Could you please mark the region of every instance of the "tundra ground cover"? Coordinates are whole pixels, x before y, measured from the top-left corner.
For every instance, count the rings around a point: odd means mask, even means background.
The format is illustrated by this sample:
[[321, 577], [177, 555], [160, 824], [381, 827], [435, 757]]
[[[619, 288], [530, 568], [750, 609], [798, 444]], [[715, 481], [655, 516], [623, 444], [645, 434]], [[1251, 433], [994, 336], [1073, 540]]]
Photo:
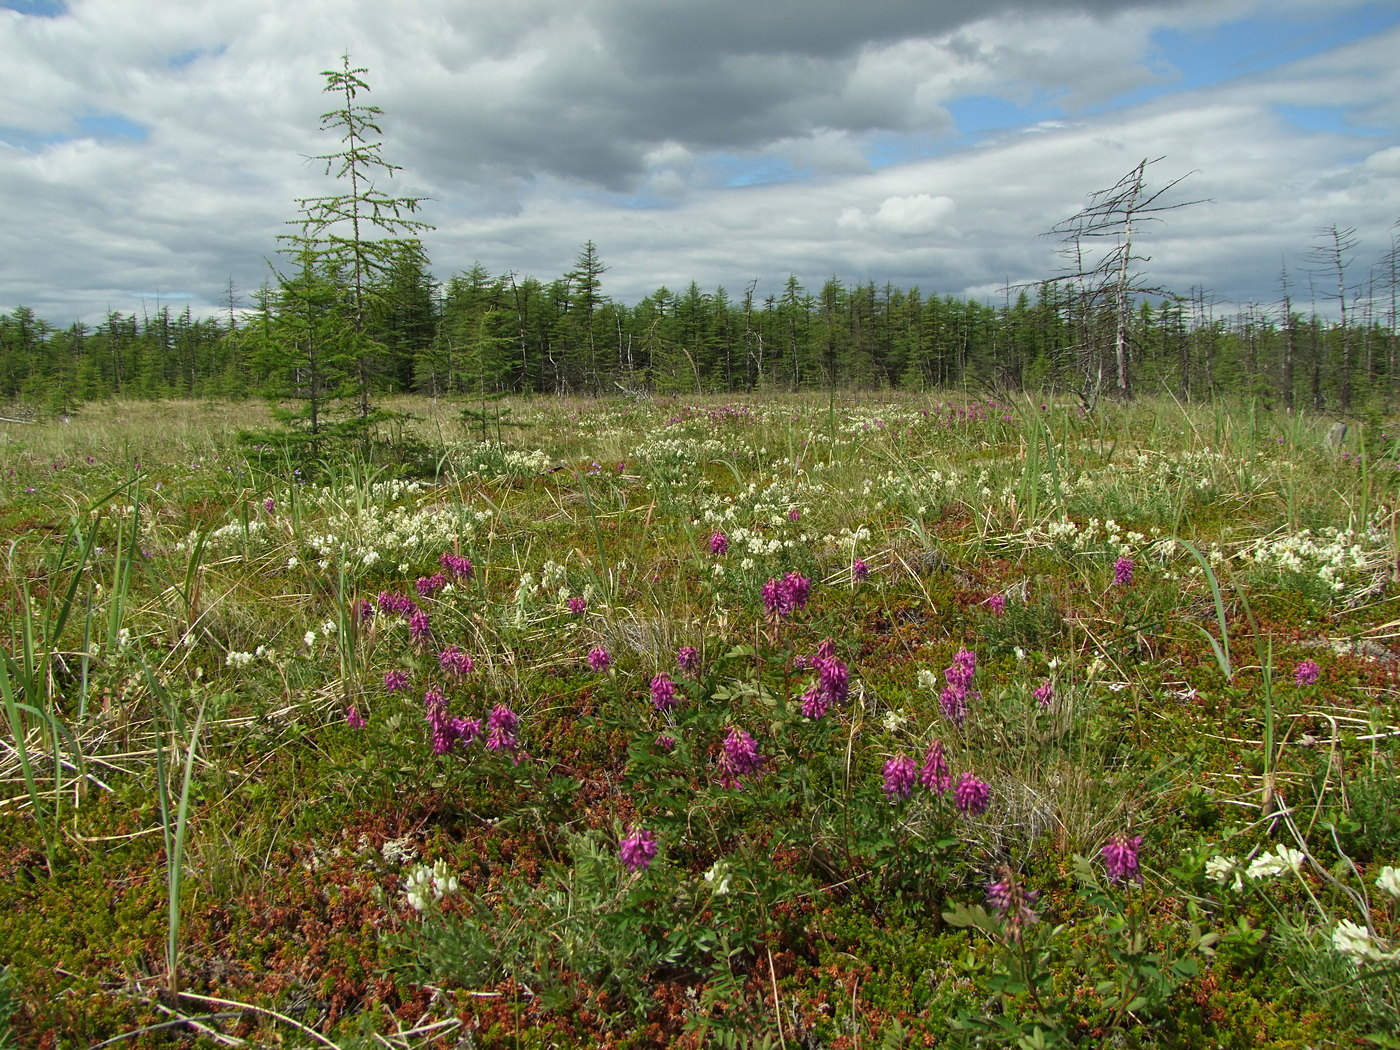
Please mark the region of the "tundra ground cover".
[[1396, 815], [1397, 458], [1380, 427], [1328, 448], [1328, 420], [1172, 404], [1100, 407], [927, 398], [516, 402], [505, 442], [481, 442], [443, 407], [417, 402], [411, 432], [441, 450], [437, 476], [408, 478], [354, 462], [285, 470], [231, 451], [238, 421], [222, 406], [93, 406], [80, 420], [9, 432], [0, 448], [6, 549], [0, 754], [0, 1034], [21, 1045], [482, 1046], [1348, 1045], [1400, 1029], [1400, 816]]

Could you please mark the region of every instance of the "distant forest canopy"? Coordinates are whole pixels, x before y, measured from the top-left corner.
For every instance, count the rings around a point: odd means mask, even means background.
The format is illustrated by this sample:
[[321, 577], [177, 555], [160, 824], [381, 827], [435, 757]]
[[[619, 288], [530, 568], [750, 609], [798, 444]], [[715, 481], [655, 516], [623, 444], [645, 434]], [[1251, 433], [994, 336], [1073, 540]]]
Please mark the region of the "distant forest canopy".
[[[1257, 397], [1282, 405], [1340, 412], [1395, 404], [1400, 393], [1395, 282], [1385, 294], [1328, 303], [1329, 320], [1288, 300], [1222, 316], [1201, 291], [1183, 299], [1136, 297], [1126, 331], [1132, 388], [1114, 386], [1116, 309], [1063, 282], [1007, 291], [995, 304], [869, 283], [849, 286], [834, 277], [815, 290], [790, 277], [781, 292], [756, 301], [752, 285], [742, 291], [661, 288], [629, 307], [604, 295], [604, 265], [591, 241], [579, 251], [574, 270], [551, 281], [495, 275], [479, 264], [439, 285], [419, 257], [408, 255], [386, 271], [365, 325], [369, 384], [375, 393], [454, 397], [496, 393], [615, 394], [620, 390], [663, 393], [958, 388], [1002, 392], [1057, 392], [1082, 396], [1165, 392], [1193, 401], [1224, 395]], [[52, 411], [111, 396], [143, 398], [289, 396], [285, 359], [298, 339], [315, 339], [314, 323], [289, 331], [287, 315], [312, 310], [331, 318], [346, 291], [343, 273], [312, 274], [321, 297], [289, 301], [295, 280], [255, 293], [253, 309], [240, 309], [231, 288], [227, 312], [203, 319], [165, 305], [141, 314], [110, 313], [100, 324], [56, 328], [22, 307], [0, 317], [0, 400]]]

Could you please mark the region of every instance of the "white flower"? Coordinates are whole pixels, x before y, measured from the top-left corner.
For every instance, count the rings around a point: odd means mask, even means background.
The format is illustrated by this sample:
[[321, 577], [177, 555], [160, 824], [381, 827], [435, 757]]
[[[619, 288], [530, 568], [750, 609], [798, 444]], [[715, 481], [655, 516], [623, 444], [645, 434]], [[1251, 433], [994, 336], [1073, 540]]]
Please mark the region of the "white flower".
[[317, 635], [315, 631], [309, 630], [304, 634], [304, 643], [309, 648], [314, 646], [317, 640]]
[[1374, 884], [1390, 896], [1400, 898], [1400, 870], [1390, 865], [1383, 867]]
[[456, 892], [459, 884], [457, 878], [451, 875], [444, 860], [438, 860], [431, 868], [422, 864], [415, 866], [404, 882], [405, 894], [409, 903], [415, 910], [422, 911], [446, 895]]
[[1256, 879], [1273, 877], [1290, 870], [1296, 873], [1300, 870], [1304, 855], [1299, 851], [1280, 844], [1273, 853], [1264, 853], [1256, 857], [1250, 864], [1246, 872], [1249, 878]]
[[729, 892], [732, 878], [727, 863], [721, 858], [708, 870], [703, 875], [704, 880], [711, 884], [711, 890], [716, 895], [723, 895]]
[[1368, 930], [1349, 920], [1344, 919], [1339, 922], [1333, 933], [1332, 939], [1334, 948], [1340, 953], [1350, 956], [1358, 965], [1365, 960], [1376, 960], [1384, 957], [1372, 939]]
[[1238, 858], [1217, 855], [1206, 862], [1205, 873], [1210, 878], [1223, 886], [1233, 878], [1233, 889], [1241, 889], [1243, 884], [1238, 868], [1239, 863]]

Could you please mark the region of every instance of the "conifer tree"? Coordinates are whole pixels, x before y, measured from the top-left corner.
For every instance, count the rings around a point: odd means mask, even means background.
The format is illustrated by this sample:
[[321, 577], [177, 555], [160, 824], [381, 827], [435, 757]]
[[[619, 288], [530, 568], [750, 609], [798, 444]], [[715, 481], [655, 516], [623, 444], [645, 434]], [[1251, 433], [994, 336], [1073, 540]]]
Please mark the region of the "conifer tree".
[[321, 389], [338, 388], [350, 398], [361, 425], [367, 425], [372, 413], [372, 398], [379, 371], [385, 367], [386, 346], [374, 336], [374, 318], [389, 313], [395, 283], [390, 279], [396, 267], [427, 266], [427, 258], [418, 235], [434, 227], [413, 218], [426, 197], [392, 196], [380, 188], [375, 179], [388, 178], [401, 169], [383, 158], [378, 107], [361, 103], [360, 96], [369, 93], [365, 67], [352, 67], [346, 54], [340, 69], [323, 71], [324, 91], [339, 98], [339, 106], [321, 116], [321, 129], [340, 135], [340, 149], [312, 158], [324, 163], [326, 172], [344, 185], [344, 192], [298, 199], [302, 217], [291, 222], [299, 232], [281, 237], [288, 244], [282, 251], [299, 261], [299, 272], [292, 281], [305, 281], [309, 273], [336, 274], [343, 283], [345, 309], [344, 344], [334, 356], [349, 367], [344, 376], [323, 375]]

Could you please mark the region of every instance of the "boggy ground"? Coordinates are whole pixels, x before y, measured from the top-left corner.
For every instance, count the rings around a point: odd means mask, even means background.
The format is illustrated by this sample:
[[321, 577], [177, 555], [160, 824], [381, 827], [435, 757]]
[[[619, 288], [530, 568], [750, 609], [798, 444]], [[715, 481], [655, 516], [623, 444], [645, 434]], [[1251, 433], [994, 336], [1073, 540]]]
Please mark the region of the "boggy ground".
[[661, 402], [519, 400], [485, 442], [444, 403], [404, 403], [398, 434], [431, 450], [429, 478], [357, 462], [299, 463], [233, 441], [261, 410], [212, 404], [94, 405], [77, 419], [8, 431], [0, 445], [0, 527], [7, 543], [0, 810], [0, 1034], [15, 1046], [973, 1046], [1383, 1046], [1400, 1024], [1396, 958], [1400, 821], [1395, 812], [1396, 460], [1388, 437], [1361, 427], [1343, 449], [1325, 447], [1329, 420], [1214, 407], [1008, 404], [952, 398], [764, 398]]

